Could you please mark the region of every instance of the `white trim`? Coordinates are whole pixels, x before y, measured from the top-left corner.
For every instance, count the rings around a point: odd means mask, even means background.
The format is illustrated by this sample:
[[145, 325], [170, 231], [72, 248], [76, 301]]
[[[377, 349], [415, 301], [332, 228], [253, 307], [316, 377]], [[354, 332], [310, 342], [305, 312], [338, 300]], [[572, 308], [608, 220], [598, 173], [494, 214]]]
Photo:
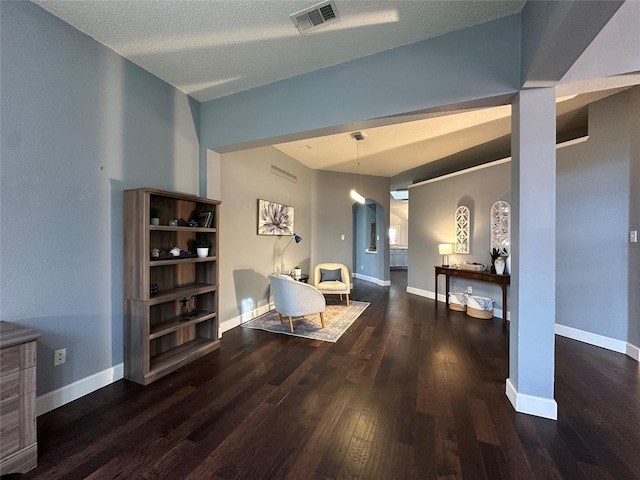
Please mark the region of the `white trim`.
[[[509, 162], [513, 159], [510, 157], [505, 157], [507, 158], [500, 159], [480, 165], [433, 178], [409, 185], [407, 189], [443, 180], [475, 171], [499, 165], [505, 163]], [[574, 145], [585, 142], [589, 140], [589, 135], [585, 136], [563, 142], [556, 145], [556, 149]]]
[[275, 308], [274, 303], [270, 303], [265, 305], [261, 306], [256, 309], [246, 312], [240, 315], [224, 321], [220, 322], [219, 329], [220, 336], [225, 332], [230, 330], [244, 323], [268, 312]]
[[112, 367], [74, 382], [65, 386], [37, 397], [36, 402], [36, 415], [39, 416], [84, 396], [112, 383], [123, 378], [124, 369], [123, 362]]
[[[407, 293], [412, 294], [431, 299], [435, 299], [435, 293], [432, 291], [425, 290], [414, 287], [408, 286], [407, 287], [406, 289]], [[439, 301], [444, 302], [446, 298], [442, 294], [437, 297], [439, 297]]]
[[640, 362], [640, 349], [636, 346], [621, 340], [615, 339], [590, 332], [559, 324], [555, 324], [554, 330], [557, 335], [575, 340], [626, 355], [635, 360]]
[[517, 391], [509, 377], [506, 381], [506, 395], [517, 412], [533, 415], [554, 420], [557, 420], [557, 402], [553, 399], [540, 397], [519, 393]]
[[383, 280], [373, 277], [362, 274], [354, 273], [355, 278], [372, 283], [376, 284], [379, 286], [390, 286], [391, 284], [390, 280]]
[[627, 342], [626, 355], [635, 360], [640, 363], [640, 348], [632, 344], [628, 343]]
[[574, 145], [585, 142], [589, 140], [589, 135], [585, 135], [587, 136], [580, 137], [560, 143], [556, 145], [556, 148], [562, 148]]
[[448, 174], [437, 177], [420, 182], [409, 185], [408, 189], [415, 187], [424, 185], [438, 181], [473, 172], [479, 170], [495, 166], [512, 161], [510, 156], [505, 158], [501, 159], [480, 165]]

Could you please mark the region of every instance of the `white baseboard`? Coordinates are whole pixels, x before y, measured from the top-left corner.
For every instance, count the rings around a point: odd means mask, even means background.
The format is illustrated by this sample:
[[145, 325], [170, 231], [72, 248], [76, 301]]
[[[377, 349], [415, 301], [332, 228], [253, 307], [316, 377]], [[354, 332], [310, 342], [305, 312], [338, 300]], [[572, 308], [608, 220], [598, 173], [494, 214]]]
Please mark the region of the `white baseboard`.
[[627, 343], [626, 354], [626, 355], [635, 360], [640, 363], [640, 348], [634, 345]]
[[519, 394], [510, 380], [509, 377], [506, 381], [506, 395], [517, 412], [523, 413], [550, 419], [557, 420], [557, 402], [553, 399], [538, 397], [520, 393]]
[[244, 313], [243, 314], [221, 322], [219, 328], [219, 332], [220, 336], [225, 332], [230, 330], [246, 322], [266, 313], [275, 308], [274, 303], [269, 303], [258, 308]]
[[377, 279], [377, 278], [365, 275], [356, 273], [354, 273], [355, 278], [372, 283], [376, 284], [379, 286], [390, 286], [391, 284], [390, 280], [385, 280]]
[[609, 350], [626, 355], [635, 360], [640, 362], [640, 349], [636, 346], [621, 340], [614, 339], [590, 332], [558, 324], [555, 324], [555, 334]]
[[77, 399], [92, 392], [123, 378], [124, 370], [123, 362], [119, 364], [102, 371], [40, 396], [36, 400], [36, 415], [39, 416]]
[[[416, 287], [407, 286], [406, 290], [408, 294], [412, 294], [431, 299], [435, 299], [435, 294], [434, 292], [416, 288]], [[442, 295], [438, 295], [438, 301], [445, 302], [445, 296], [441, 294]]]

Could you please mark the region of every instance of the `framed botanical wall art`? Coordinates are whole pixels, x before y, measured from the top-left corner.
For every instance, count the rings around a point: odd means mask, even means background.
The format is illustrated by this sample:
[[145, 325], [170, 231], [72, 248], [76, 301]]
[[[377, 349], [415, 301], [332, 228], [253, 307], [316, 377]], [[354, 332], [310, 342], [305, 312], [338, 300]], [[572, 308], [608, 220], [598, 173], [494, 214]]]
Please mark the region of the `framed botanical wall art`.
[[265, 200], [258, 199], [258, 235], [281, 235], [290, 236], [294, 234], [294, 207]]

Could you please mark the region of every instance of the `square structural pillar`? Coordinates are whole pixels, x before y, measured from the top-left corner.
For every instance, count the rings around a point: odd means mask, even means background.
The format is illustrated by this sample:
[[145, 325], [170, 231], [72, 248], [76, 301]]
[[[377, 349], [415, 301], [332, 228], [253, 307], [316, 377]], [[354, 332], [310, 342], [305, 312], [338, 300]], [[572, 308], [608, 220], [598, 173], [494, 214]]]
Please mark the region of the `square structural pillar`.
[[556, 109], [554, 88], [540, 88], [520, 91], [512, 106], [512, 223], [511, 308], [509, 374], [506, 384], [506, 393], [516, 411], [557, 420], [557, 405], [554, 399], [555, 292], [556, 208]]

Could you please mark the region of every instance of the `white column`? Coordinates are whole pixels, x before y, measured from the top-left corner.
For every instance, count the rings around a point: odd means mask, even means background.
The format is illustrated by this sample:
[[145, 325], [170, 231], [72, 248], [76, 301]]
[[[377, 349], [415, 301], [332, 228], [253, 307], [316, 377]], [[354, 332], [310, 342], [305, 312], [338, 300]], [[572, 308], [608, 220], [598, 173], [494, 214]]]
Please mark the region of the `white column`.
[[512, 240], [511, 309], [509, 375], [505, 391], [516, 411], [553, 419], [557, 419], [557, 405], [554, 399], [554, 360], [556, 209], [555, 88], [543, 88], [521, 91], [512, 105]]

